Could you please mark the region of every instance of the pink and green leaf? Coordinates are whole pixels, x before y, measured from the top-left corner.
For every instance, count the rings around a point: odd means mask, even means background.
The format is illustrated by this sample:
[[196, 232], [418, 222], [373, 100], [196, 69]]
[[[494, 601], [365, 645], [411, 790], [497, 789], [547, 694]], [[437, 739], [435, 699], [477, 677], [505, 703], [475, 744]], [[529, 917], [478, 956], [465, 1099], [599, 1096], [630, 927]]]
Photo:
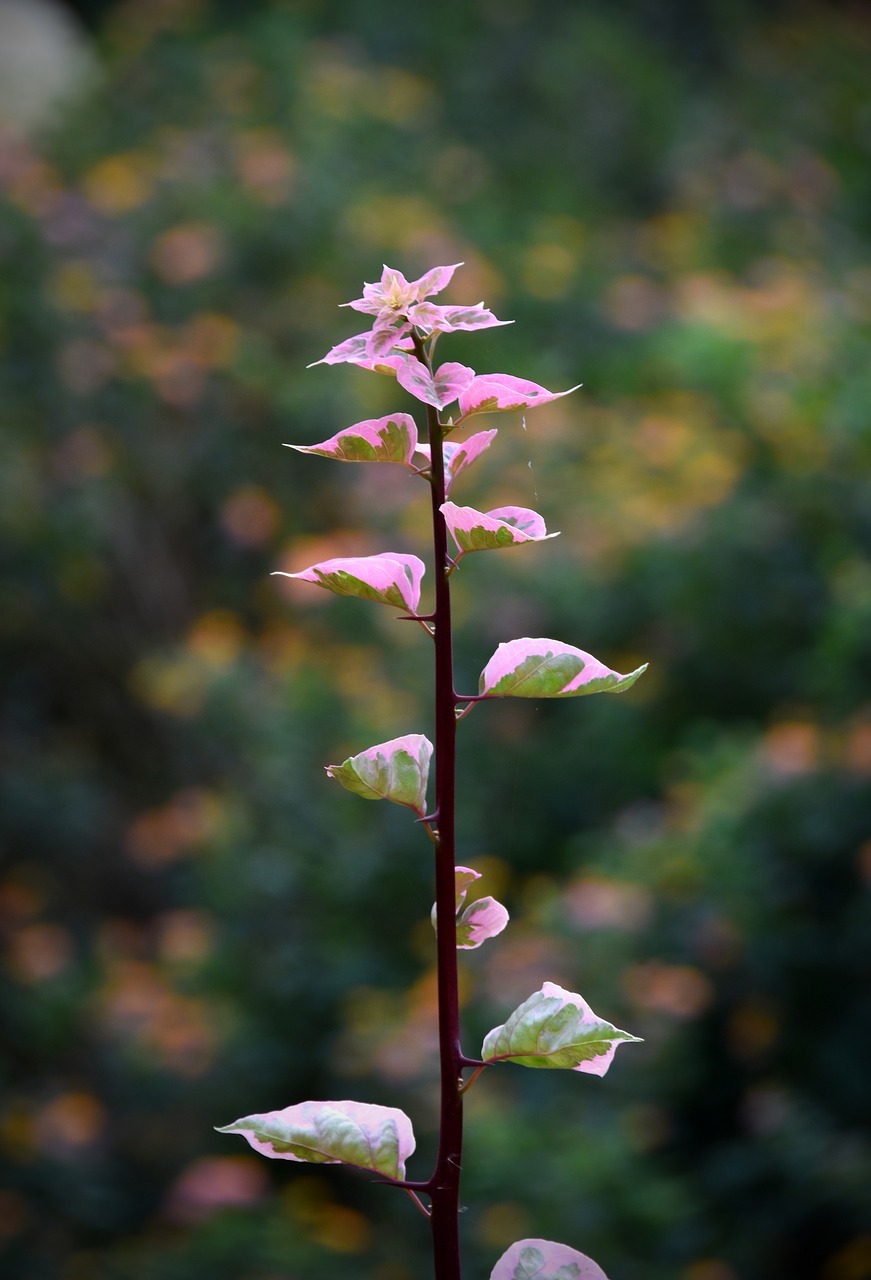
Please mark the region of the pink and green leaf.
[[528, 1238], [516, 1242], [502, 1255], [491, 1273], [490, 1280], [608, 1280], [601, 1268], [587, 1256], [564, 1244], [537, 1238]]
[[619, 1029], [596, 1016], [580, 995], [568, 991], [554, 983], [545, 982], [542, 987], [519, 1006], [505, 1023], [489, 1032], [483, 1043], [482, 1058], [485, 1062], [510, 1061], [527, 1067], [569, 1069], [601, 1076], [606, 1073], [620, 1044], [639, 1041], [637, 1037]]
[[310, 582], [340, 595], [357, 597], [384, 603], [416, 615], [420, 599], [420, 586], [425, 567], [422, 561], [414, 555], [388, 552], [373, 556], [337, 558], [321, 562], [296, 573], [276, 571], [276, 575]]
[[[453, 482], [462, 471], [487, 449], [498, 433], [497, 428], [472, 435], [463, 442], [443, 441], [443, 455], [445, 475], [445, 494], [449, 494]], [[419, 444], [415, 452], [423, 455], [431, 464], [431, 453], [429, 445]]]
[[416, 328], [426, 336], [436, 333], [447, 333], [462, 330], [472, 330], [505, 325], [514, 322], [498, 320], [481, 302], [476, 306], [444, 307], [429, 303], [417, 303], [409, 310], [409, 318]]
[[425, 812], [427, 784], [433, 746], [424, 735], [410, 734], [371, 747], [337, 765], [326, 765], [327, 773], [349, 791], [365, 799], [374, 800], [385, 799], [411, 808], [422, 816]]
[[415, 1140], [410, 1119], [400, 1109], [351, 1101], [314, 1102], [310, 1101], [280, 1110], [246, 1116], [227, 1126], [217, 1128], [218, 1133], [240, 1133], [255, 1150], [269, 1157], [317, 1164], [342, 1163], [401, 1180], [405, 1175], [405, 1161], [415, 1150]]
[[472, 381], [475, 375], [473, 370], [461, 364], [449, 362], [440, 366], [432, 375], [424, 364], [409, 356], [398, 360], [394, 356], [397, 381], [414, 397], [440, 410], [451, 404]]
[[412, 456], [417, 450], [417, 429], [413, 417], [405, 412], [376, 419], [365, 420], [343, 430], [321, 443], [310, 446], [292, 445], [286, 446], [300, 452], [334, 458], [343, 461], [379, 461], [403, 464], [413, 469]]
[[477, 376], [459, 395], [459, 408], [463, 418], [476, 413], [519, 410], [545, 404], [576, 391], [581, 384], [562, 392], [552, 392], [534, 382], [505, 374], [498, 373]]
[[[475, 900], [460, 913], [471, 885], [482, 876], [472, 868], [457, 866], [455, 870], [457, 929], [457, 947], [463, 949], [474, 949], [488, 938], [495, 936], [507, 926], [509, 915], [504, 906], [491, 897]], [[431, 915], [433, 927], [437, 929], [437, 910], [434, 904]]]
[[548, 534], [542, 517], [530, 509], [514, 506], [501, 507], [484, 513], [470, 507], [461, 507], [447, 501], [440, 508], [447, 526], [461, 554], [484, 549], [496, 549], [532, 541], [540, 541], [555, 537], [556, 533]]
[[479, 947], [484, 941], [497, 935], [505, 929], [509, 919], [509, 913], [503, 905], [493, 898], [488, 896], [474, 901], [466, 907], [459, 916], [457, 922], [457, 947], [461, 949], [473, 949]]
[[615, 672], [584, 651], [555, 640], [524, 638], [501, 643], [480, 676], [479, 693], [485, 697], [525, 697], [529, 698], [582, 696], [599, 692], [619, 692], [629, 688], [647, 668], [647, 663], [626, 675]]

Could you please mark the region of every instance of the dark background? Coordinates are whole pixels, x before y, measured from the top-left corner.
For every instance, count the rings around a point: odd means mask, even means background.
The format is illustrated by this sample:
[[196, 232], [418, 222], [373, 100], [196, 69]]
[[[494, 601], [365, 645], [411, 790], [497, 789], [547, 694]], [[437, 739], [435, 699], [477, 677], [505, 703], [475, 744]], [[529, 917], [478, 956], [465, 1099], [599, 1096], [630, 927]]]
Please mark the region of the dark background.
[[333, 1280], [409, 1280], [429, 1273], [426, 1227], [407, 1201], [355, 1174], [265, 1161], [211, 1126], [308, 1098], [354, 1098], [402, 1106], [414, 1119], [424, 1177], [435, 1144], [430, 846], [403, 813], [340, 793], [321, 766], [402, 732], [430, 732], [428, 647], [388, 610], [271, 580], [270, 569], [393, 548], [426, 554], [426, 495], [397, 468], [340, 466], [282, 450], [411, 403], [392, 381], [348, 368], [304, 367], [362, 325], [339, 305], [390, 262], [409, 274], [462, 259], [450, 297], [489, 305], [513, 327], [441, 340], [442, 357], [582, 391], [534, 413], [481, 420], [501, 434], [453, 496], [484, 509], [514, 501], [540, 510], [560, 540], [465, 562], [456, 578], [457, 665], [466, 690], [501, 639], [554, 635], [625, 671], [647, 659], [651, 670], [625, 697], [481, 707], [462, 725], [459, 850], [513, 913], [510, 928], [464, 961], [467, 1052], [545, 979], [563, 983], [645, 1042], [622, 1049], [606, 1079], [505, 1067], [488, 1071], [469, 1097], [463, 1240], [471, 1280], [521, 1234], [564, 1240], [594, 1257], [613, 1280], [867, 1280], [871, 1275], [871, 1005], [871, 503], [871, 260], [871, 24], [866, 7], [774, 4], [366, 3], [126, 2], [78, 5], [102, 71], [95, 85], [26, 133], [6, 128], [0, 152], [0, 477], [2, 700], [2, 1275], [27, 1280]]

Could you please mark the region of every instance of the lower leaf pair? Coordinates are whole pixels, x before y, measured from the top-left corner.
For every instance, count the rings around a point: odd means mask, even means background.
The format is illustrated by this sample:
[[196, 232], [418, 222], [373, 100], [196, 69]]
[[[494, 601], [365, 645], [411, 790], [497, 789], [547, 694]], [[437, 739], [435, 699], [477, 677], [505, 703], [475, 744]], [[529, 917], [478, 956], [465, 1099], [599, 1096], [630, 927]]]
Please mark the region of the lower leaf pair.
[[[240, 1132], [254, 1149], [271, 1158], [316, 1163], [344, 1163], [400, 1181], [405, 1178], [405, 1162], [416, 1147], [411, 1121], [399, 1108], [349, 1101], [307, 1101], [281, 1110], [247, 1116], [217, 1130], [224, 1133]], [[483, 1040], [482, 1065], [508, 1060], [522, 1066], [570, 1069], [602, 1076], [607, 1072], [619, 1044], [639, 1039], [596, 1016], [581, 996], [547, 981], [540, 990], [523, 1002], [502, 1025], [493, 1029]]]

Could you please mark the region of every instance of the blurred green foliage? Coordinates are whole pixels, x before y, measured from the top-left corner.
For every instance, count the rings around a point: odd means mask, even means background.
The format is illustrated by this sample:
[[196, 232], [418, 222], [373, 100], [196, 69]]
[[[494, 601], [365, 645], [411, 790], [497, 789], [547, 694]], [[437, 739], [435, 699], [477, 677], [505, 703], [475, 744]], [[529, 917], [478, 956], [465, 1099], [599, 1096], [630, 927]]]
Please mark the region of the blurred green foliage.
[[398, 407], [396, 384], [350, 369], [303, 369], [354, 328], [336, 307], [389, 262], [409, 272], [464, 259], [453, 297], [486, 302], [515, 327], [442, 341], [454, 359], [584, 391], [501, 428], [457, 501], [536, 506], [559, 542], [465, 562], [456, 578], [457, 660], [468, 689], [499, 640], [546, 633], [588, 649], [619, 670], [648, 659], [652, 669], [624, 699], [479, 708], [462, 727], [461, 852], [513, 911], [510, 929], [466, 962], [468, 1047], [546, 978], [582, 991], [600, 1013], [647, 1039], [622, 1052], [607, 1080], [494, 1068], [470, 1094], [464, 1228], [470, 1277], [482, 1276], [521, 1233], [561, 1239], [593, 1255], [615, 1280], [859, 1280], [871, 1277], [871, 1020], [866, 992], [871, 964], [871, 364], [871, 110], [868, 13], [832, 8], [456, 3], [435, 9], [317, 1], [236, 6], [129, 0], [109, 11], [100, 30], [105, 82], [39, 143], [5, 136], [0, 154], [3, 727], [2, 840], [3, 1018], [0, 1223], [4, 1275], [29, 1280], [326, 1280], [340, 1274], [395, 1280], [428, 1274], [427, 1232], [404, 1200], [353, 1175], [271, 1165], [212, 1133], [211, 1125], [306, 1098], [353, 1097], [403, 1106], [414, 1118], [424, 1170], [435, 1139], [429, 847], [404, 816], [338, 796], [320, 768], [387, 736], [428, 730], [430, 677], [423, 640], [384, 611], [267, 577], [330, 555], [427, 547], [423, 489], [388, 468], [344, 468], [280, 451]]

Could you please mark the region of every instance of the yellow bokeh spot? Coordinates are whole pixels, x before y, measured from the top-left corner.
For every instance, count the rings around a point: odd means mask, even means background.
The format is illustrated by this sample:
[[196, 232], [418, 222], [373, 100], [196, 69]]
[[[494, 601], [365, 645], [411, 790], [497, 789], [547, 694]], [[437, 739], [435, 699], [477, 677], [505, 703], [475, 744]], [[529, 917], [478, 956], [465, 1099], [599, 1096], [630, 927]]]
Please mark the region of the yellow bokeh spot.
[[522, 277], [526, 291], [536, 297], [547, 300], [563, 296], [568, 291], [578, 266], [579, 254], [566, 243], [551, 241], [533, 245], [525, 252], [522, 269]]
[[217, 669], [224, 669], [235, 661], [246, 642], [246, 632], [238, 617], [229, 610], [214, 610], [201, 615], [192, 626], [187, 635], [187, 648], [209, 667]]
[[719, 1259], [702, 1259], [690, 1265], [682, 1274], [682, 1280], [739, 1280], [738, 1273], [727, 1263]]
[[501, 1202], [490, 1206], [481, 1214], [477, 1233], [482, 1243], [494, 1249], [504, 1249], [515, 1240], [526, 1235], [529, 1229], [529, 1214], [520, 1204], [513, 1202]]
[[133, 151], [108, 157], [99, 162], [86, 173], [83, 182], [84, 193], [91, 204], [101, 212], [111, 215], [129, 212], [145, 203], [152, 193], [154, 182], [154, 159], [146, 153]]
[[151, 654], [139, 661], [132, 670], [129, 680], [130, 686], [136, 697], [146, 705], [181, 719], [187, 719], [197, 714], [201, 708], [208, 685], [208, 676], [201, 661], [193, 654]]
[[48, 286], [49, 297], [54, 306], [62, 311], [81, 312], [89, 312], [95, 307], [99, 294], [99, 287], [91, 264], [81, 260], [71, 260], [62, 264], [50, 280]]
[[368, 1248], [371, 1238], [371, 1227], [367, 1219], [358, 1211], [334, 1201], [328, 1187], [317, 1177], [301, 1175], [289, 1186], [284, 1194], [290, 1216], [316, 1242], [336, 1252], [345, 1253], [362, 1253]]

